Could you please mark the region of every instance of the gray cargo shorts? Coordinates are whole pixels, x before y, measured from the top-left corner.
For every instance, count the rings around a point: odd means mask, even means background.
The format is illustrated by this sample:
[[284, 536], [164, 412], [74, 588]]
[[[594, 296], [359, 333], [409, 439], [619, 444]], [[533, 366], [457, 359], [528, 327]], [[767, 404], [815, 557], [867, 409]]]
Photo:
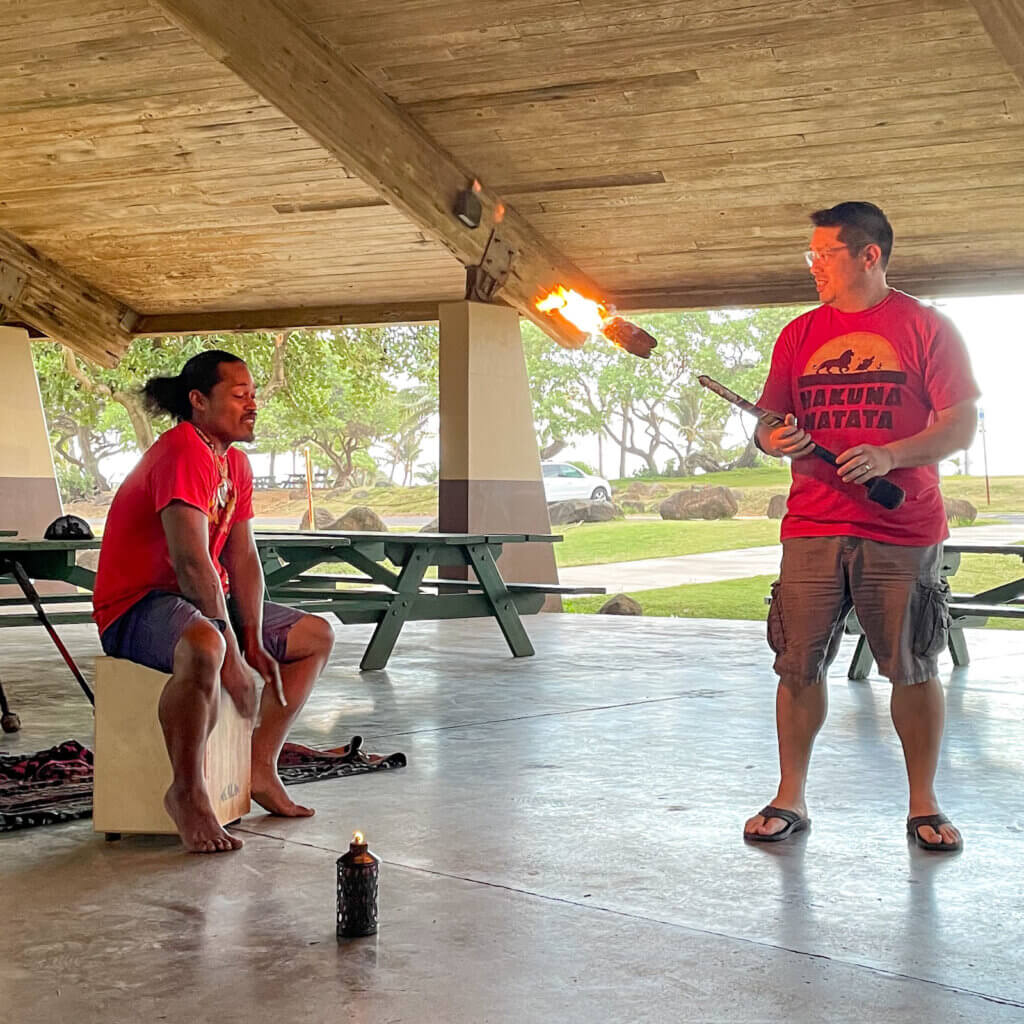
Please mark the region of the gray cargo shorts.
[[781, 680], [795, 684], [823, 682], [839, 647], [848, 613], [854, 607], [870, 648], [882, 674], [896, 685], [921, 683], [937, 675], [937, 659], [945, 644], [950, 621], [948, 612], [949, 586], [939, 575], [942, 559], [942, 544], [920, 547], [889, 544], [852, 536], [792, 538], [784, 541], [779, 581], [772, 585], [772, 600], [767, 625], [768, 643], [776, 655], [774, 667]]
[[[110, 625], [101, 635], [101, 647], [108, 656], [126, 659], [156, 670], [169, 673], [173, 670], [174, 650], [184, 631], [199, 619], [211, 622], [223, 631], [224, 623], [206, 618], [197, 607], [181, 595], [163, 591], [153, 591], [140, 600]], [[286, 660], [287, 636], [291, 629], [304, 615], [300, 610], [264, 601], [262, 639], [266, 650], [278, 663]], [[233, 618], [234, 607], [229, 600], [228, 609]]]

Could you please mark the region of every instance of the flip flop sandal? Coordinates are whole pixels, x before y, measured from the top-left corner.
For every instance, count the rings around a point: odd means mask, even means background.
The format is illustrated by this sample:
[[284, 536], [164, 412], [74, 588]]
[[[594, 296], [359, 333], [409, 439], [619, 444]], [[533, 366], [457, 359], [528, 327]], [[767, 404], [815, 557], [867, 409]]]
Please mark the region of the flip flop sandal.
[[779, 842], [790, 838], [798, 833], [809, 829], [811, 822], [809, 818], [802, 817], [795, 811], [768, 805], [758, 813], [765, 818], [777, 817], [787, 822], [786, 827], [773, 834], [765, 835], [744, 832], [744, 840], [759, 842]]
[[918, 830], [923, 826], [929, 826], [938, 831], [939, 826], [945, 824], [951, 824], [950, 819], [943, 814], [926, 815], [907, 819], [907, 833], [915, 842], [918, 847], [925, 850], [939, 852], [959, 852], [963, 847], [962, 839], [957, 839], [956, 843], [930, 842], [921, 837]]

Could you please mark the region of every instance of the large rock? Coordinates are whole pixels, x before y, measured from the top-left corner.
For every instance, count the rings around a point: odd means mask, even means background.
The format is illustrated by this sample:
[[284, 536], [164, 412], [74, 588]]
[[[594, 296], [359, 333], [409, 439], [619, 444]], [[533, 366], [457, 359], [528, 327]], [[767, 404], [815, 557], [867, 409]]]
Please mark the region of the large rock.
[[944, 498], [943, 501], [947, 521], [972, 522], [977, 518], [977, 510], [975, 506], [964, 499]]
[[622, 510], [610, 501], [595, 501], [576, 499], [548, 504], [549, 519], [552, 526], [588, 522], [606, 522], [623, 516]]
[[[334, 522], [334, 515], [327, 509], [320, 507], [314, 507], [314, 516], [315, 530], [320, 531], [325, 531], [331, 529]], [[303, 515], [299, 525], [299, 530], [305, 531], [310, 529], [309, 520], [308, 509]]]
[[80, 566], [95, 572], [98, 567], [99, 556], [100, 552], [98, 548], [89, 550], [81, 550], [76, 552], [76, 564]]
[[422, 527], [418, 532], [423, 533], [435, 533], [439, 532], [439, 519], [436, 517]]
[[599, 614], [622, 615], [643, 616], [642, 607], [636, 600], [624, 594], [617, 594], [608, 600], [599, 610]]
[[658, 509], [662, 518], [668, 520], [685, 520], [704, 519], [709, 520], [733, 518], [738, 513], [738, 505], [729, 488], [719, 486], [696, 488], [675, 492], [661, 502]]
[[387, 532], [387, 527], [379, 515], [370, 508], [362, 506], [355, 506], [345, 513], [331, 525], [330, 530], [346, 532]]
[[781, 519], [786, 512], [788, 495], [784, 494], [775, 494], [771, 496], [768, 504], [766, 514], [769, 519]]

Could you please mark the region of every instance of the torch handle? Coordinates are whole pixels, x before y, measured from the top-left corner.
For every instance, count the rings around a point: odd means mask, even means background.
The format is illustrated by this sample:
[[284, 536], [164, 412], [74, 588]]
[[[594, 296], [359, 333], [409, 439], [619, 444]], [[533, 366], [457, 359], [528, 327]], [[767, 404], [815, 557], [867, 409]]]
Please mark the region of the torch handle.
[[[703, 375], [698, 378], [699, 383], [732, 404], [756, 416], [759, 421], [769, 426], [781, 426], [786, 421], [777, 413], [763, 409], [738, 395], [712, 378]], [[889, 510], [893, 510], [901, 506], [906, 496], [902, 488], [883, 477], [877, 477], [861, 485], [866, 487], [868, 499]], [[815, 443], [810, 453], [835, 467], [837, 463], [837, 455], [820, 445]]]

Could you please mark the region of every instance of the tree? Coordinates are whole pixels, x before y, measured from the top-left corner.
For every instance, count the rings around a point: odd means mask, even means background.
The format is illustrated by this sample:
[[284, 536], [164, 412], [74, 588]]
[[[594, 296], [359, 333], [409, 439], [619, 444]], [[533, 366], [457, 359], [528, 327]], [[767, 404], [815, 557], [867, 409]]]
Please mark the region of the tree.
[[287, 386], [275, 393], [268, 404], [273, 418], [267, 418], [281, 429], [291, 447], [300, 447], [308, 443], [315, 447], [334, 475], [334, 486], [341, 486], [349, 482], [358, 466], [357, 453], [366, 453], [374, 442], [387, 435], [392, 423], [389, 413], [394, 400], [394, 390], [389, 378], [392, 371], [384, 332], [363, 328], [337, 331], [294, 332], [286, 348], [284, 370]]
[[771, 348], [781, 328], [800, 311], [791, 307], [755, 310], [661, 313], [632, 318], [660, 341], [650, 360], [641, 361], [597, 337], [580, 350], [568, 351], [554, 346], [531, 325], [524, 325], [524, 345], [539, 443], [544, 452], [557, 453], [573, 437], [596, 433], [613, 440], [620, 450], [619, 476], [624, 476], [627, 454], [642, 459], [650, 473], [658, 473], [658, 457], [668, 453], [680, 472], [719, 471], [728, 465], [753, 464], [757, 454], [752, 442], [752, 424], [743, 424], [745, 444], [735, 451], [723, 446], [733, 408], [698, 385], [697, 377], [704, 372], [735, 389], [756, 394], [767, 373]]

